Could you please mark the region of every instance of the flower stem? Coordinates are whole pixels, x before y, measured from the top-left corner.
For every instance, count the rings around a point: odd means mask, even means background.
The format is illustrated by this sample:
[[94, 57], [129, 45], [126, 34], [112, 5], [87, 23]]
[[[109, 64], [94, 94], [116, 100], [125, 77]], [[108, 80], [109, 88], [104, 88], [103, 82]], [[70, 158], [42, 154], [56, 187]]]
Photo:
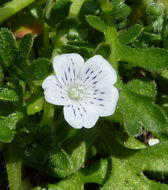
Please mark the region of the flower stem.
[[47, 124], [45, 125], [51, 125], [52, 127], [53, 124], [54, 110], [53, 106], [47, 102], [45, 100], [44, 107], [43, 116], [40, 124], [43, 125]]
[[4, 7], [0, 8], [0, 24], [1, 24], [7, 19], [21, 10], [32, 3], [33, 2], [37, 0], [14, 0], [10, 2], [5, 5]]
[[18, 155], [18, 149], [14, 143], [7, 144], [4, 150], [4, 154], [6, 165], [7, 172], [9, 183], [10, 190], [22, 190], [21, 175], [21, 157], [19, 153]]

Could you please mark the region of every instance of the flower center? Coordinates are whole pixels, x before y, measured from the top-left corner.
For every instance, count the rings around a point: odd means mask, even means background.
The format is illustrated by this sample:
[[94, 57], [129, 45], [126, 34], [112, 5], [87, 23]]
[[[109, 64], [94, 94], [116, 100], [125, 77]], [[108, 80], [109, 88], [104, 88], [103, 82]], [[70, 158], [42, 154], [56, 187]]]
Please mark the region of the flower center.
[[71, 100], [80, 101], [82, 98], [83, 100], [84, 95], [85, 95], [83, 86], [75, 85], [71, 86], [68, 90], [68, 95]]

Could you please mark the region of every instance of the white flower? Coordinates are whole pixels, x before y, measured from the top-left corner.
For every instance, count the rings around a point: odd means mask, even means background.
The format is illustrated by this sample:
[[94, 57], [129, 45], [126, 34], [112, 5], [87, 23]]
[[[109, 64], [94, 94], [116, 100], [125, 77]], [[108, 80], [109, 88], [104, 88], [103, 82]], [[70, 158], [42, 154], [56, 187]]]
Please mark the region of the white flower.
[[113, 86], [117, 80], [117, 76], [115, 71], [109, 63], [101, 55], [96, 55], [85, 62], [83, 58], [79, 54], [74, 53], [70, 54], [65, 54], [54, 57], [53, 64], [54, 70], [57, 75], [52, 75], [46, 78], [41, 86], [43, 87], [46, 101], [52, 104], [64, 106], [64, 115], [65, 119], [72, 127], [77, 128], [83, 128], [81, 127], [89, 128], [93, 127], [96, 123], [99, 117], [109, 116], [113, 114], [115, 110], [119, 96], [117, 88]]
[[159, 143], [160, 142], [159, 139], [151, 138], [151, 140], [150, 138], [148, 142], [149, 146], [152, 146]]

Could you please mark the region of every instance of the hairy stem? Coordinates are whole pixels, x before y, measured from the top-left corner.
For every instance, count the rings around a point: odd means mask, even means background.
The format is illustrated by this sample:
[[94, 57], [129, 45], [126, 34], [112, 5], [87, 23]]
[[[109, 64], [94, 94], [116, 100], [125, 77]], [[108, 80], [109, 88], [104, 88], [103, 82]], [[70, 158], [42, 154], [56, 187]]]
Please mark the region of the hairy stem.
[[21, 158], [18, 152], [18, 149], [15, 144], [12, 143], [7, 145], [6, 146], [4, 150], [4, 154], [6, 166], [8, 178], [10, 190], [22, 190], [21, 175]]

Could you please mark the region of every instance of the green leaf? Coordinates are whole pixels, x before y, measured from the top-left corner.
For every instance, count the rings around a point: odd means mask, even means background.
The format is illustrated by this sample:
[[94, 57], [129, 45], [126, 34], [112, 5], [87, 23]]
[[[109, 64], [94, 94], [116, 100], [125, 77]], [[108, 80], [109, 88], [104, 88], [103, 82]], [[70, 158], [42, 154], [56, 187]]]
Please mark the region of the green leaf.
[[44, 97], [43, 97], [38, 94], [35, 94], [33, 95], [28, 99], [27, 112], [28, 115], [31, 115], [36, 113], [42, 111], [44, 103]]
[[120, 94], [119, 105], [119, 109], [122, 114], [123, 112], [123, 115], [126, 121], [126, 125], [128, 132], [131, 136], [136, 136], [140, 134], [141, 132], [141, 127], [143, 127], [149, 131], [154, 132], [160, 132], [165, 130], [168, 124], [165, 115], [160, 107], [152, 102], [152, 99], [139, 95], [128, 90], [123, 90]]
[[107, 159], [106, 159], [93, 163], [92, 165], [80, 170], [79, 172], [67, 179], [62, 180], [59, 182], [55, 184], [49, 184], [47, 185], [47, 189], [54, 190], [58, 189], [71, 190], [83, 190], [86, 183], [95, 183], [100, 184], [102, 185], [105, 179], [108, 172], [108, 170], [109, 164]]
[[28, 67], [26, 71], [27, 76], [27, 80], [29, 81], [33, 81], [42, 80], [48, 76], [50, 73], [51, 75], [52, 69], [52, 64], [48, 59], [42, 58], [40, 58], [36, 60], [31, 63]]
[[93, 53], [95, 55], [101, 55], [106, 59], [110, 56], [111, 50], [110, 46], [106, 43], [104, 42], [103, 42], [98, 45]]
[[5, 29], [1, 29], [0, 32], [0, 60], [5, 67], [8, 67], [14, 64], [16, 64], [17, 50], [16, 43], [15, 39], [13, 35], [9, 30]]
[[51, 170], [53, 170], [54, 174], [55, 174], [61, 177], [64, 177], [71, 174], [72, 167], [71, 160], [69, 156], [60, 146], [57, 146], [52, 149], [54, 150], [51, 150], [50, 155], [50, 159], [49, 163], [50, 163]]
[[19, 45], [18, 60], [18, 64], [20, 67], [21, 65], [23, 69], [27, 60], [33, 44], [34, 36], [34, 35], [30, 33], [25, 35], [24, 36], [21, 40]]
[[19, 101], [19, 98], [16, 92], [14, 92], [16, 91], [10, 88], [1, 88], [0, 91], [0, 100], [4, 101], [17, 102]]
[[111, 159], [112, 165], [111, 171], [109, 174], [109, 178], [101, 189], [103, 190], [120, 189], [124, 190], [137, 189], [144, 190], [149, 189], [158, 190], [168, 190], [168, 185], [157, 182], [148, 178], [144, 175], [144, 171], [162, 172], [168, 172], [168, 143], [161, 143], [154, 146], [139, 150], [133, 150], [125, 148], [118, 143], [115, 139], [112, 128], [107, 126], [100, 127], [100, 133], [111, 155]]
[[131, 8], [127, 5], [125, 4], [123, 0], [115, 0], [113, 1], [113, 5], [114, 11], [115, 19], [122, 19], [127, 17], [131, 12]]
[[128, 82], [126, 86], [129, 91], [131, 91], [142, 96], [144, 96], [150, 98], [154, 101], [155, 99], [156, 93], [157, 95], [156, 89], [156, 85], [154, 81], [143, 81], [136, 79], [137, 80], [133, 80], [129, 82]]
[[137, 24], [131, 27], [127, 30], [122, 30], [119, 34], [119, 38], [121, 43], [124, 44], [128, 44], [132, 42], [142, 33], [143, 29], [142, 25]]
[[14, 136], [14, 131], [16, 127], [16, 125], [18, 122], [23, 116], [21, 113], [14, 113], [6, 117], [1, 117], [0, 120], [0, 141], [5, 142], [11, 142]]
[[160, 70], [168, 67], [168, 51], [163, 49], [155, 48], [140, 49], [136, 49], [124, 46], [119, 49], [119, 53], [120, 61], [128, 62], [130, 64], [134, 66], [136, 66], [152, 71], [158, 71]]
[[48, 0], [46, 9], [45, 14], [46, 21], [49, 25], [54, 26], [65, 19], [68, 16], [71, 3], [70, 0], [58, 0], [54, 3], [53, 4], [53, 0]]
[[13, 138], [13, 136], [14, 136], [12, 131], [7, 125], [4, 119], [0, 119], [0, 141], [4, 142], [8, 143], [6, 142], [11, 142]]
[[106, 31], [106, 25], [101, 19], [96, 16], [91, 15], [87, 15], [86, 18], [86, 20], [90, 26], [91, 26], [97, 30], [103, 33]]

